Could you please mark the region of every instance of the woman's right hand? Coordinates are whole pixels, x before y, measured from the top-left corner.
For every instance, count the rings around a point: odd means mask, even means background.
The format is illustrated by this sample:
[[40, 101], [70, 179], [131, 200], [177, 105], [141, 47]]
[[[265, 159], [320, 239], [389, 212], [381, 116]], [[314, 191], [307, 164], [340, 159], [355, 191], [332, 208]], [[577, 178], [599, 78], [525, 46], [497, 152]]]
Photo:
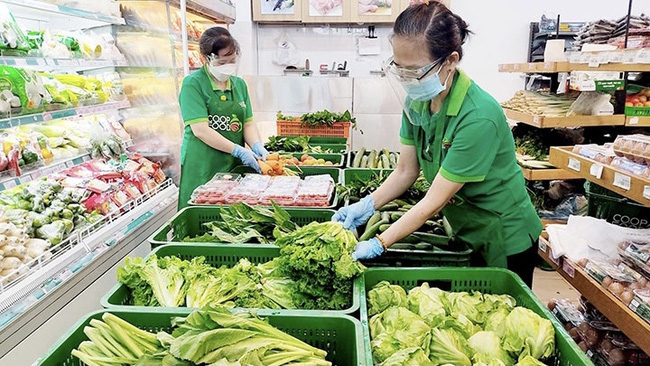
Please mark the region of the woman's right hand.
[[360, 201], [352, 205], [341, 208], [336, 212], [332, 218], [332, 221], [343, 223], [344, 228], [348, 230], [352, 230], [368, 221], [375, 212], [374, 204], [375, 205], [374, 199], [369, 195]]
[[243, 164], [252, 168], [257, 172], [261, 174], [261, 170], [258, 163], [256, 158], [253, 152], [236, 144], [231, 154], [231, 155], [241, 160]]

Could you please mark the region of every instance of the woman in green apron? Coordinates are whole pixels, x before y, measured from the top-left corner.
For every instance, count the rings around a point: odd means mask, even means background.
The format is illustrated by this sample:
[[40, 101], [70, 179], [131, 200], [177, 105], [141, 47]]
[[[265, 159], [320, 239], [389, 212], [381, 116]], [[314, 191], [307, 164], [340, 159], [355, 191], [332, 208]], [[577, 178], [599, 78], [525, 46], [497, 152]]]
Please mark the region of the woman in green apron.
[[476, 264], [507, 268], [516, 272], [530, 287], [534, 268], [537, 261], [535, 243], [542, 230], [542, 225], [526, 191], [523, 175], [516, 161], [514, 141], [501, 107], [492, 97], [478, 86], [463, 72], [456, 67], [462, 56], [462, 45], [469, 32], [466, 23], [440, 3], [432, 1], [410, 6], [396, 19], [392, 41], [394, 55], [386, 66], [386, 71], [400, 81], [407, 94], [400, 133], [401, 153], [398, 166], [382, 186], [356, 204], [340, 209], [333, 219], [344, 223], [345, 228], [352, 229], [366, 222], [378, 208], [401, 195], [411, 186], [422, 171], [431, 186], [425, 197], [399, 220], [379, 236], [359, 243], [354, 254], [355, 259], [367, 259], [377, 257], [393, 244], [421, 227], [427, 219], [441, 212], [450, 223], [456, 238], [471, 245], [478, 256]]
[[[225, 28], [215, 27], [206, 30], [200, 40], [200, 48], [205, 67], [184, 78], [179, 100], [184, 126], [184, 137], [181, 149], [181, 177], [179, 197], [179, 209], [187, 205], [195, 188], [209, 181], [216, 173], [229, 171], [237, 165], [244, 164], [260, 172], [257, 159], [265, 159], [268, 154], [260, 140], [259, 133], [254, 122], [248, 90], [244, 80], [236, 76], [237, 67], [240, 51], [238, 43]], [[244, 148], [244, 143], [252, 147], [252, 151]]]

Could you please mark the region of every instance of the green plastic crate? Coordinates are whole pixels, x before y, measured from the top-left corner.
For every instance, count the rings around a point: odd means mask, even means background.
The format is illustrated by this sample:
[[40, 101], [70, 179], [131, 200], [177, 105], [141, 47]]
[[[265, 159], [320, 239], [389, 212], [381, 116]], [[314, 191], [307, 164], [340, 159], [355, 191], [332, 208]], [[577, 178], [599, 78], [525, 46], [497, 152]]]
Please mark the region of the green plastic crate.
[[588, 198], [587, 215], [593, 217], [606, 220], [606, 221], [616, 225], [638, 229], [645, 229], [650, 228], [650, 208], [629, 199], [596, 184], [592, 184], [586, 181], [585, 185], [586, 197]]
[[[345, 158], [343, 154], [337, 153], [339, 154], [331, 153], [324, 154], [310, 153], [306, 153], [308, 155], [317, 159], [323, 159], [327, 161], [330, 161], [334, 164], [330, 166], [300, 166], [301, 169], [305, 167], [314, 168], [344, 168], [345, 162]], [[305, 154], [305, 153], [291, 153], [290, 155], [299, 159]]]
[[[346, 167], [348, 168], [359, 169], [371, 169], [369, 168], [352, 168], [352, 164], [359, 150], [355, 151], [350, 150], [347, 155], [347, 162]], [[399, 154], [399, 152], [390, 151], [389, 153], [394, 153]], [[384, 170], [394, 170], [390, 168], [381, 169]], [[368, 151], [365, 152], [368, 153]]]
[[572, 339], [564, 328], [516, 274], [505, 269], [495, 268], [394, 268], [387, 269], [372, 268], [366, 271], [363, 276], [364, 283], [360, 288], [360, 315], [363, 328], [366, 351], [370, 358], [366, 362], [372, 363], [372, 357], [368, 321], [368, 310], [366, 294], [373, 286], [384, 280], [403, 287], [407, 291], [425, 282], [429, 283], [433, 287], [437, 287], [447, 291], [479, 291], [485, 293], [512, 295], [516, 300], [518, 305], [528, 308], [542, 317], [551, 321], [556, 333], [556, 355], [557, 361], [552, 365], [565, 366], [585, 366], [593, 364]]
[[312, 142], [314, 144], [336, 144], [345, 145], [348, 143], [348, 139], [344, 137], [310, 137], [309, 142], [311, 146]]
[[389, 176], [393, 171], [393, 169], [380, 169], [358, 168], [348, 168], [343, 171], [343, 175], [342, 184], [346, 185], [356, 179], [367, 181], [371, 180], [377, 174], [383, 174], [383, 176]]
[[332, 153], [336, 153], [347, 154], [348, 150], [348, 146], [345, 144], [340, 144], [320, 143], [310, 143], [309, 146], [314, 147], [320, 147], [323, 151], [327, 150], [331, 150]]
[[[331, 314], [272, 314], [267, 316], [268, 321], [273, 326], [311, 345], [327, 352], [327, 360], [338, 366], [372, 366], [366, 362], [363, 345], [362, 328], [358, 320], [345, 315]], [[153, 332], [162, 331], [171, 332], [171, 318], [179, 316], [186, 316], [190, 312], [188, 308], [186, 311], [166, 312], [160, 312], [109, 310], [96, 311], [85, 316], [72, 327], [36, 364], [44, 366], [64, 365], [69, 366], [79, 366], [86, 365], [71, 354], [72, 350], [78, 347], [81, 342], [88, 340], [82, 329], [93, 319], [101, 320], [103, 313], [109, 312], [140, 328]]]
[[[187, 245], [187, 242], [182, 242], [182, 239], [188, 236], [200, 236], [210, 231], [203, 224], [220, 219], [220, 211], [221, 207], [217, 206], [212, 207], [202, 206], [191, 206], [183, 209], [177, 213], [166, 223], [152, 235], [149, 239], [152, 248], [167, 244], [176, 244]], [[321, 222], [325, 222], [330, 221], [335, 211], [326, 209], [314, 209], [288, 208], [285, 209], [295, 223], [301, 226], [306, 225], [314, 221]]]
[[[152, 251], [149, 256], [155, 254], [160, 257], [173, 255], [183, 259], [190, 260], [195, 257], [204, 256], [209, 264], [216, 267], [225, 265], [233, 266], [242, 258], [247, 258], [254, 264], [264, 263], [278, 257], [280, 253], [279, 247], [267, 244], [204, 244], [194, 243], [190, 244], [173, 244], [160, 246]], [[123, 310], [136, 309], [143, 311], [159, 312], [172, 311], [183, 308], [137, 306], [129, 305], [131, 301], [127, 287], [118, 282], [100, 301], [101, 305], [106, 308]], [[359, 310], [359, 289], [363, 284], [362, 277], [354, 279], [351, 306], [343, 310], [304, 310], [294, 309], [290, 310], [258, 309], [258, 313], [279, 313], [288, 312], [334, 314], [353, 314]]]

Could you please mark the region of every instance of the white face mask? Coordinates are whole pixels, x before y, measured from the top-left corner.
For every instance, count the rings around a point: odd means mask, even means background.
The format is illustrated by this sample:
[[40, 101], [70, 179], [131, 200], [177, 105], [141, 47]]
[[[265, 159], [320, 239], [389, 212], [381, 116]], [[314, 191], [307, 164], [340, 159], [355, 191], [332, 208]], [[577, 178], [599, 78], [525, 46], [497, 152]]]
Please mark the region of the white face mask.
[[215, 66], [208, 64], [208, 71], [219, 81], [223, 82], [228, 80], [230, 76], [237, 74], [238, 64], [236, 63], [228, 63], [220, 66]]

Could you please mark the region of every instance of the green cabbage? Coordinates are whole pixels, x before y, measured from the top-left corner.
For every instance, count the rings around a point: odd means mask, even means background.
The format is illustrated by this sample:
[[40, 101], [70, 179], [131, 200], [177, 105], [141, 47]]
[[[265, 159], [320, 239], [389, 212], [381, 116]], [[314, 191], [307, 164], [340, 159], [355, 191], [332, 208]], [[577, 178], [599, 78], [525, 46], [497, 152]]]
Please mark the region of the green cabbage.
[[466, 292], [451, 292], [447, 294], [448, 304], [448, 313], [456, 318], [460, 313], [476, 324], [483, 324], [485, 317], [485, 313], [482, 312], [482, 307], [483, 299], [481, 294], [477, 292], [470, 294]]
[[378, 362], [382, 362], [386, 358], [399, 349], [413, 347], [420, 347], [427, 351], [431, 339], [430, 328], [418, 315], [413, 313], [407, 309], [402, 307], [390, 307], [383, 312], [374, 316], [369, 322], [369, 326], [372, 340], [373, 355]]
[[519, 354], [519, 360], [523, 360], [527, 356], [531, 356], [536, 359], [545, 358], [550, 356], [554, 353], [555, 347], [555, 332], [551, 322], [542, 318], [531, 310], [521, 307], [517, 307], [506, 317], [504, 326], [505, 330], [503, 338], [503, 346], [505, 350]]
[[484, 324], [484, 330], [488, 331], [492, 331], [496, 333], [501, 338], [505, 332], [505, 328], [504, 326], [506, 317], [507, 317], [510, 311], [509, 311], [504, 308], [500, 308], [487, 315]]
[[420, 287], [416, 287], [410, 290], [408, 296], [408, 309], [421, 316], [430, 326], [436, 326], [446, 314], [444, 303], [446, 293], [438, 288], [430, 288], [428, 283], [423, 283]]
[[501, 295], [489, 294], [483, 294], [483, 303], [484, 305], [483, 310], [486, 312], [490, 312], [495, 311], [500, 309], [504, 309], [508, 312], [512, 311], [516, 305], [516, 301], [512, 296], [505, 294]]
[[400, 285], [392, 285], [386, 281], [382, 281], [374, 286], [368, 293], [368, 315], [372, 316], [379, 313], [392, 306], [405, 307], [407, 306], [407, 298], [405, 290]]
[[472, 351], [468, 344], [466, 339], [459, 333], [451, 329], [444, 329], [434, 328], [431, 332], [430, 354], [430, 358], [436, 365], [443, 364], [449, 364], [458, 366], [471, 365], [470, 358], [472, 354]]
[[452, 329], [457, 331], [466, 338], [470, 337], [481, 330], [481, 327], [476, 325], [471, 322], [468, 318], [461, 314], [459, 314], [456, 318], [449, 316], [443, 319], [437, 327], [443, 329]]
[[545, 366], [547, 365], [540, 361], [529, 355], [527, 355], [518, 361], [516, 365], [519, 366]]
[[472, 359], [475, 365], [480, 364], [500, 366], [512, 366], [515, 362], [501, 346], [499, 337], [496, 333], [488, 331], [479, 331], [468, 339], [468, 343], [474, 352]]
[[431, 362], [425, 353], [421, 348], [413, 347], [400, 350], [378, 365], [379, 366], [409, 366], [413, 365], [424, 366], [435, 366], [434, 362]]

